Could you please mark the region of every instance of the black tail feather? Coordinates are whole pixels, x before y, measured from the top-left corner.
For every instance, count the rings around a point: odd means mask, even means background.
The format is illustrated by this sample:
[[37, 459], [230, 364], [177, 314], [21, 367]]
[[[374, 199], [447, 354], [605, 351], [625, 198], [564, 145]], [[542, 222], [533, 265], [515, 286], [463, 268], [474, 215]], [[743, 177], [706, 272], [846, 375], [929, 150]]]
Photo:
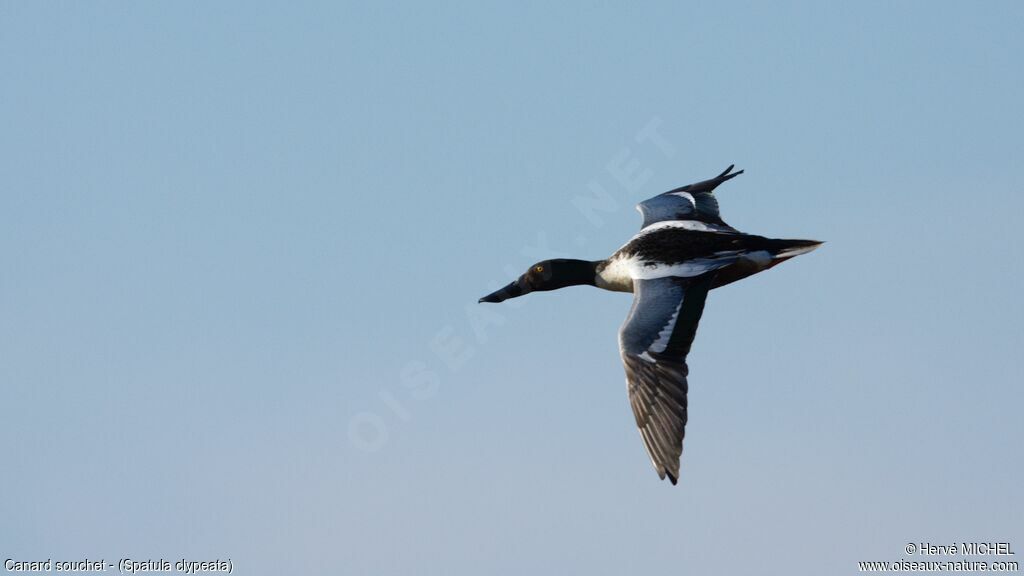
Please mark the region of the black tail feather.
[[730, 174], [735, 165], [731, 165], [714, 178], [680, 187], [669, 191], [667, 194], [677, 192], [702, 193], [710, 193], [719, 185], [745, 172], [741, 170]]

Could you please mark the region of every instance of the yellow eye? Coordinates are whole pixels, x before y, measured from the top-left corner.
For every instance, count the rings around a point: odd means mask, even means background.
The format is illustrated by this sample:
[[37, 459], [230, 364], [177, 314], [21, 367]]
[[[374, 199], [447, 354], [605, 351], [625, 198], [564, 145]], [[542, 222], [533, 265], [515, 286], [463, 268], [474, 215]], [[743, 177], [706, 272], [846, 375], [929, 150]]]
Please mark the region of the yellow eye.
[[537, 266], [534, 268], [535, 272], [539, 273], [543, 272], [544, 269], [543, 266]]

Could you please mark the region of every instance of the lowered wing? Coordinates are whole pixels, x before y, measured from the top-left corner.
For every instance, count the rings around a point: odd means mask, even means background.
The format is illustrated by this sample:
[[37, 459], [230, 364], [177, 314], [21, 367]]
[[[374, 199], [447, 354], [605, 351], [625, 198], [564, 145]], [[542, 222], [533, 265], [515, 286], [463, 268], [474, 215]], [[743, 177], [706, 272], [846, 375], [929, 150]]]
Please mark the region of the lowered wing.
[[688, 368], [686, 362], [715, 272], [689, 278], [669, 277], [634, 281], [634, 303], [619, 335], [620, 351], [625, 368], [629, 398], [645, 447], [660, 478], [668, 477], [673, 484], [677, 483], [687, 414]]

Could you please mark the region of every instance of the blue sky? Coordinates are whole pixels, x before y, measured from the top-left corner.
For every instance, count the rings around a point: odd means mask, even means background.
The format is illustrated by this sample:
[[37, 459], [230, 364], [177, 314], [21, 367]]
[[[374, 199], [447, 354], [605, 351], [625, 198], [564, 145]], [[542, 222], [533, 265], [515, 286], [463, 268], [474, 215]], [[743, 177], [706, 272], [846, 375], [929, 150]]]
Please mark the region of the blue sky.
[[[1022, 268], [1019, 249], [1024, 81], [1019, 73], [1024, 11], [1018, 3], [768, 3], [527, 4], [13, 3], [0, 4], [0, 342], [1, 556], [18, 559], [231, 558], [240, 574], [330, 573], [391, 574], [854, 573], [857, 560], [902, 560], [907, 542], [1008, 541], [1022, 548]], [[640, 227], [634, 203], [670, 188], [712, 176], [733, 162], [747, 172], [717, 192], [727, 222], [752, 234], [827, 240], [823, 249], [711, 294], [690, 359], [690, 416], [679, 487], [657, 481], [633, 424], [615, 342], [630, 296], [577, 287], [483, 308], [475, 300], [546, 256], [604, 258]], [[578, 207], [600, 189], [604, 201], [589, 215]]]

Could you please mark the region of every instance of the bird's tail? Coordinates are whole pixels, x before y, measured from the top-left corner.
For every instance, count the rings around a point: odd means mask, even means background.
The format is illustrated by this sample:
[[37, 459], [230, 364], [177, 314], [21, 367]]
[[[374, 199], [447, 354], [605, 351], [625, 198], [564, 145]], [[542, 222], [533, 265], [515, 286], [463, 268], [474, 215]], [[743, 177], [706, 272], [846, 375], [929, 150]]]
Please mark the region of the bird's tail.
[[723, 267], [717, 272], [711, 288], [717, 288], [731, 283], [771, 268], [791, 258], [814, 250], [824, 242], [811, 240], [777, 239], [761, 238], [761, 242], [743, 257], [738, 258], [733, 264]]
[[812, 240], [784, 239], [772, 240], [772, 245], [769, 249], [772, 255], [773, 260], [777, 260], [781, 261], [803, 254], [810, 252], [819, 247], [824, 242]]

